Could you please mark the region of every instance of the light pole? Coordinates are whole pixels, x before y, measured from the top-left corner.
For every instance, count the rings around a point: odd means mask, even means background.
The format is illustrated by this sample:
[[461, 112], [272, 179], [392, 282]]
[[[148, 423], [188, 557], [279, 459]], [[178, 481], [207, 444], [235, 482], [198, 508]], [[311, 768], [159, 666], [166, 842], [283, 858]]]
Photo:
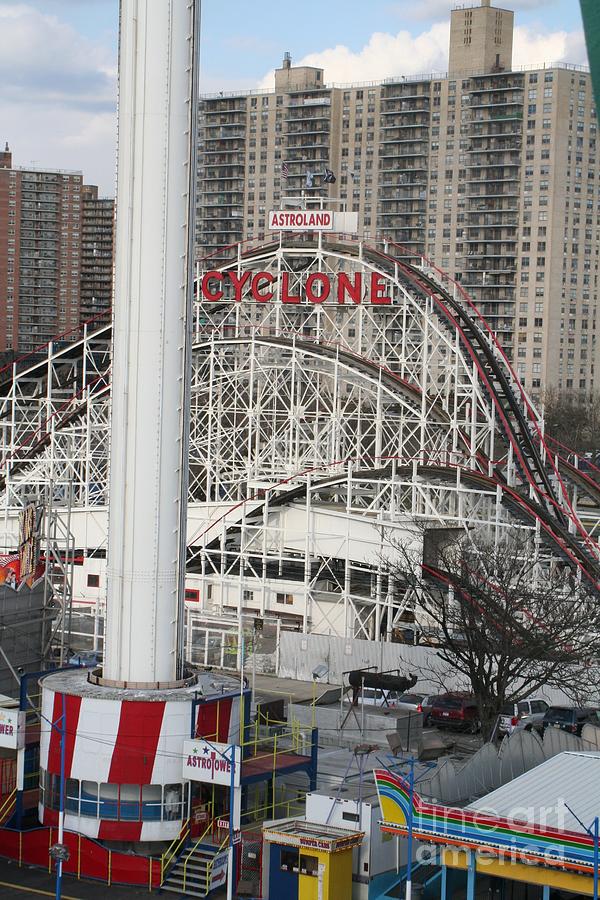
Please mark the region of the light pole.
[[599, 843], [600, 839], [599, 832], [600, 822], [599, 817], [595, 817], [593, 825], [594, 849], [593, 894], [594, 900], [598, 900], [599, 852]]
[[59, 791], [58, 830], [58, 842], [50, 848], [49, 854], [56, 861], [56, 883], [55, 896], [56, 900], [61, 900], [62, 890], [62, 877], [63, 861], [69, 861], [69, 852], [64, 843], [64, 825], [65, 779], [66, 735], [66, 702], [64, 691], [62, 695], [62, 711], [60, 717], [54, 722], [42, 716], [52, 729], [56, 730], [60, 736], [60, 768]]
[[[63, 848], [64, 832], [65, 779], [66, 733], [66, 710], [65, 695], [63, 691], [62, 696], [62, 713], [60, 719], [61, 724], [60, 733], [60, 789], [59, 808], [58, 831], [58, 843], [60, 848]], [[64, 855], [64, 851], [57, 860], [56, 889], [56, 900], [60, 900], [62, 887], [62, 872]]]
[[565, 806], [581, 826], [593, 839], [593, 900], [599, 900], [598, 892], [599, 884], [599, 870], [600, 848], [600, 818], [596, 816], [590, 827], [585, 826], [581, 820], [565, 801]]
[[[409, 788], [408, 803], [407, 826], [407, 858], [406, 877], [405, 900], [411, 900], [412, 894], [412, 861], [413, 839], [413, 830], [414, 820], [413, 815], [414, 793], [415, 785], [427, 774], [427, 770], [435, 767], [437, 763], [431, 762], [424, 762], [423, 765], [426, 770], [421, 777], [415, 782], [414, 772], [416, 760], [413, 754], [411, 756], [397, 761], [398, 765], [408, 763], [409, 767], [409, 773], [408, 784]], [[378, 761], [385, 768], [393, 774], [392, 768], [384, 763], [377, 757]]]
[[234, 835], [234, 820], [235, 798], [235, 746], [233, 745], [229, 748], [230, 752], [230, 779], [229, 824], [228, 872], [227, 889], [227, 900], [233, 900], [235, 855], [233, 839]]
[[414, 766], [415, 760], [413, 755], [409, 760], [410, 765], [409, 772], [409, 804], [407, 826], [408, 826], [407, 855], [407, 870], [406, 879], [405, 900], [411, 900], [412, 892], [412, 858], [413, 836], [413, 811], [414, 789]]
[[[237, 801], [236, 784], [236, 745], [232, 744], [222, 751], [209, 740], [202, 739], [216, 754], [228, 763], [230, 767], [229, 792], [229, 836], [228, 857], [227, 900], [233, 900], [235, 872], [235, 847], [234, 838], [241, 826], [241, 818]], [[239, 774], [241, 779], [241, 748], [240, 746]]]

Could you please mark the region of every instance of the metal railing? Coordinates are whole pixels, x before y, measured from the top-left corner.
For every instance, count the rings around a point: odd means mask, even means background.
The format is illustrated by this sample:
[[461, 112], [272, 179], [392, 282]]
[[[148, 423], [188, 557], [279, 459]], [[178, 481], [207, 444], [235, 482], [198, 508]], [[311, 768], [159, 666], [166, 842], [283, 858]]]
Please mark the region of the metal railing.
[[188, 817], [183, 823], [178, 837], [173, 840], [167, 849], [162, 855], [160, 859], [161, 865], [160, 881], [161, 887], [164, 882], [168, 870], [184, 849], [190, 834], [190, 820]]
[[[191, 858], [193, 857], [198, 848], [206, 839], [208, 834], [213, 833], [217, 819], [213, 817], [202, 834], [196, 839], [195, 843], [191, 846], [187, 852], [183, 862], [183, 879], [182, 892], [185, 893], [187, 881], [187, 868]], [[206, 879], [207, 877], [206, 890], [206, 894], [208, 891], [214, 858], [207, 865]], [[228, 833], [215, 853], [215, 857], [229, 841], [229, 835]]]
[[13, 813], [16, 801], [16, 789], [15, 787], [5, 800], [0, 807], [0, 826], [4, 824], [10, 818]]
[[[216, 859], [229, 843], [229, 835], [228, 833], [219, 846], [207, 867], [206, 874], [206, 893], [208, 894], [210, 889], [212, 877], [212, 872], [214, 865]], [[234, 877], [234, 873], [232, 873], [232, 877]], [[184, 887], [185, 885], [185, 878], [184, 880]]]
[[[296, 799], [287, 799], [270, 802], [260, 807], [248, 807], [242, 814], [242, 818], [249, 817], [253, 818], [242, 825], [242, 831], [248, 830], [254, 828], [258, 820], [281, 818], [290, 818], [291, 816], [300, 815], [305, 812], [305, 801], [303, 803], [299, 795]], [[302, 795], [306, 798], [306, 792]], [[277, 809], [277, 815], [274, 814]]]

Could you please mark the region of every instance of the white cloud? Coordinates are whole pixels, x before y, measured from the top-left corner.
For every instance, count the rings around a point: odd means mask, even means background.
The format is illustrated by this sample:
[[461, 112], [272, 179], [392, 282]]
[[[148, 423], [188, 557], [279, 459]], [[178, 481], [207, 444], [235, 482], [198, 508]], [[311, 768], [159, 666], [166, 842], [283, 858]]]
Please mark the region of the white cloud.
[[[9, 140], [15, 164], [82, 169], [88, 183], [97, 182], [106, 195], [114, 192], [116, 117], [116, 58], [111, 45], [85, 38], [57, 15], [49, 15], [40, 0], [0, 1], [0, 124], [0, 143]], [[444, 21], [434, 23], [415, 36], [403, 28], [397, 34], [376, 32], [367, 38], [363, 47], [355, 51], [341, 44], [307, 55], [294, 63], [324, 67], [326, 81], [341, 83], [376, 81], [389, 77], [446, 71], [449, 33], [448, 12], [455, 0], [409, 0], [393, 3], [396, 10], [416, 10], [421, 18], [443, 12]], [[542, 25], [516, 27], [514, 65], [535, 65], [558, 61], [585, 63], [586, 55], [582, 31], [544, 31]], [[228, 73], [225, 78], [215, 75], [201, 76], [201, 90], [208, 93], [249, 88], [249, 78]], [[546, 0], [516, 0], [515, 8], [544, 7]], [[257, 87], [273, 88], [273, 72], [262, 78]], [[79, 3], [83, 0], [63, 0], [64, 5]]]
[[[415, 37], [405, 30], [394, 34], [375, 32], [358, 52], [350, 50], [347, 46], [339, 45], [305, 56], [293, 64], [324, 68], [326, 83], [346, 83], [368, 81], [376, 81], [395, 76], [446, 72], [448, 63], [449, 22], [435, 24]], [[587, 61], [583, 31], [539, 31], [530, 26], [517, 26], [514, 32], [513, 66], [535, 66], [553, 62], [565, 62], [585, 65]], [[270, 90], [273, 86], [273, 70], [259, 82], [258, 88]]]
[[[307, 55], [293, 64], [320, 67], [324, 69], [327, 82], [342, 83], [380, 80], [397, 75], [409, 75], [445, 71], [447, 67], [449, 28], [448, 23], [438, 23], [419, 35], [413, 36], [407, 31], [400, 31], [396, 35], [380, 32], [373, 33], [363, 48], [356, 52], [343, 45], [338, 45], [320, 52]], [[259, 84], [259, 88], [270, 88], [274, 85], [272, 71]]]
[[113, 194], [116, 126], [116, 62], [110, 49], [84, 38], [72, 27], [26, 3], [9, 3], [0, 6], [0, 120], [3, 126], [2, 141], [8, 140], [13, 150], [14, 165], [27, 165], [33, 162], [40, 166], [83, 169], [87, 182], [98, 182], [105, 193]]
[[539, 32], [528, 26], [516, 26], [514, 34], [513, 55], [513, 63], [516, 67], [521, 66], [534, 66], [546, 63], [559, 62], [581, 65], [587, 65], [587, 55], [583, 30], [544, 32]]

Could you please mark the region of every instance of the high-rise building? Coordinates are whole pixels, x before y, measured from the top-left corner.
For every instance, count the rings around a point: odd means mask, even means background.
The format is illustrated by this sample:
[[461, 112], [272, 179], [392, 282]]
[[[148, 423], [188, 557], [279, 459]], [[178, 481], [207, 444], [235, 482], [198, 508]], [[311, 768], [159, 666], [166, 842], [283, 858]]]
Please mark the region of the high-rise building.
[[12, 168], [12, 154], [7, 146], [0, 160], [0, 295], [6, 298], [0, 317], [0, 348], [26, 354], [56, 336], [79, 326], [79, 314], [81, 242], [81, 198], [82, 176], [80, 172], [46, 171]]
[[[366, 85], [326, 86], [321, 68], [293, 67], [288, 53], [275, 76], [275, 91], [206, 95], [200, 105], [197, 238], [197, 256], [223, 257], [223, 246], [266, 235], [266, 213], [288, 196], [341, 198], [359, 217], [359, 233], [367, 240], [385, 237], [401, 244], [412, 257], [426, 256], [461, 281], [500, 338], [524, 384], [535, 394], [548, 386], [588, 394], [598, 386], [597, 306], [600, 226], [597, 118], [590, 76], [582, 67], [553, 64], [519, 71], [512, 66], [513, 13], [483, 1], [481, 6], [452, 10], [448, 74], [398, 77]], [[325, 167], [338, 176], [335, 185], [324, 181]]]
[[114, 199], [99, 198], [97, 186], [84, 185], [82, 189], [81, 260], [80, 321], [85, 322], [91, 319], [99, 320], [112, 306], [113, 268], [114, 214]]
[[112, 285], [112, 253], [113, 201], [98, 200], [96, 188], [84, 186], [81, 172], [13, 167], [11, 153], [7, 144], [0, 156], [0, 350], [21, 354], [30, 352], [50, 340], [68, 332], [75, 336], [80, 323], [110, 305]]

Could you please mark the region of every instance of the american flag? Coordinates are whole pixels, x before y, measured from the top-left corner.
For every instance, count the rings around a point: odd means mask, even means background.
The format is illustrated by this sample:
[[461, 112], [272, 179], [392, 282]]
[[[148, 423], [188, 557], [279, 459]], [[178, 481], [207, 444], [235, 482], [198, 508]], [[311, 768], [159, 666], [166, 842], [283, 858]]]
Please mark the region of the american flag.
[[288, 179], [289, 175], [289, 168], [287, 162], [282, 162], [281, 169], [281, 177], [285, 179]]

